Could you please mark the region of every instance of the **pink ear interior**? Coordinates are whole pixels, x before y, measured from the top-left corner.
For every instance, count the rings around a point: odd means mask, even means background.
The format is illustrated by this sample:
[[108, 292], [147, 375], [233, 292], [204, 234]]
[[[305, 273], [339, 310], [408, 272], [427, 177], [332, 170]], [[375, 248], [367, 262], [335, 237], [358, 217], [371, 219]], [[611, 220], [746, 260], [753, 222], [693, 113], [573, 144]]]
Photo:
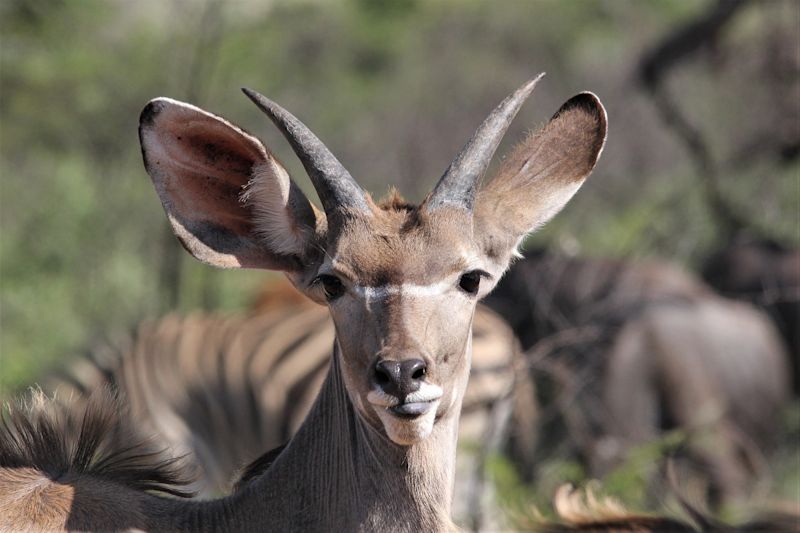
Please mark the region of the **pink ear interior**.
[[257, 139], [225, 120], [193, 106], [164, 98], [159, 98], [150, 102], [142, 113], [140, 120], [140, 136], [145, 164], [172, 224], [177, 237], [194, 256], [204, 262], [221, 267], [248, 267], [285, 269], [289, 258], [282, 258], [270, 253], [255, 237], [252, 208], [241, 201], [240, 197], [252, 174], [254, 166], [264, 163], [271, 156]]
[[248, 209], [238, 200], [243, 188], [248, 182], [254, 165], [265, 160], [266, 152], [258, 141], [217, 117], [188, 108], [169, 106], [155, 116], [152, 129], [144, 130], [143, 141], [150, 147], [146, 159], [148, 168], [164, 177], [162, 187], [176, 216], [186, 220], [202, 217], [239, 235], [248, 235], [253, 227]]

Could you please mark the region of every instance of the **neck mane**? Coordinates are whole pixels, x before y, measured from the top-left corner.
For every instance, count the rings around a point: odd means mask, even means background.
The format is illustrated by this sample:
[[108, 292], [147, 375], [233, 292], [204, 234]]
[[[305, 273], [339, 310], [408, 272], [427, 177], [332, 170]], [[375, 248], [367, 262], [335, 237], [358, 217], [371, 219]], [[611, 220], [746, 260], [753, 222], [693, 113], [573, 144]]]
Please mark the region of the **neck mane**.
[[336, 342], [329, 372], [314, 406], [294, 437], [266, 471], [232, 496], [218, 501], [187, 504], [186, 512], [176, 513], [177, 528], [212, 530], [218, 525], [227, 530], [298, 531], [355, 531], [359, 530], [424, 531], [445, 531], [453, 528], [450, 516], [453, 489], [459, 414], [466, 381], [460, 385], [455, 403], [436, 424], [430, 436], [414, 446], [399, 446], [359, 415], [347, 392], [341, 371], [339, 347]]

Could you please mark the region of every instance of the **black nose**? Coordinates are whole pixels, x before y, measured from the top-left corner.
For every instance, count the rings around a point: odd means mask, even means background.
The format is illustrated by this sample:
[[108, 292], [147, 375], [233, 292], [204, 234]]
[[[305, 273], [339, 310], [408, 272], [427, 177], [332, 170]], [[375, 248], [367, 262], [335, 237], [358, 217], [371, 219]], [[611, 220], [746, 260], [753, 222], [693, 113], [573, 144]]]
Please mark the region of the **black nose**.
[[406, 395], [419, 390], [421, 382], [426, 374], [427, 365], [422, 359], [407, 359], [402, 361], [388, 360], [381, 360], [377, 362], [374, 368], [374, 380], [381, 388], [386, 393], [395, 396], [403, 402]]

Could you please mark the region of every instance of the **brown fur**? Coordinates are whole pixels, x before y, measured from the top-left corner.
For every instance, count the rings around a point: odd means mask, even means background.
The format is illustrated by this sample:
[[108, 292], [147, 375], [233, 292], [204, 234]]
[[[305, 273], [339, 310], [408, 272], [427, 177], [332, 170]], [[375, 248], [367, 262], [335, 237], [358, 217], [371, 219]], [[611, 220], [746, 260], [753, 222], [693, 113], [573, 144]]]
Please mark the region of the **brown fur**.
[[409, 212], [416, 209], [415, 205], [405, 200], [399, 190], [393, 187], [391, 187], [388, 193], [378, 201], [377, 206], [384, 211], [390, 211]]
[[669, 533], [692, 532], [715, 533], [792, 533], [797, 531], [800, 524], [800, 515], [793, 513], [770, 514], [758, 517], [748, 522], [735, 526], [722, 523], [708, 516], [679, 496], [679, 502], [684, 512], [691, 518], [692, 523], [680, 518], [630, 512], [613, 498], [597, 496], [590, 487], [577, 491], [567, 484], [558, 489], [553, 503], [560, 522], [550, 522], [537, 517], [522, 525], [524, 529], [544, 533], [568, 533], [572, 532], [597, 533]]
[[574, 490], [570, 485], [564, 485], [558, 489], [554, 499], [554, 505], [557, 514], [561, 520], [561, 524], [541, 527], [543, 532], [570, 531], [597, 532], [654, 532], [659, 531], [668, 532], [696, 531], [694, 527], [681, 521], [672, 518], [632, 513], [626, 510], [619, 502], [612, 498], [597, 496], [590, 486], [580, 490]]
[[136, 512], [138, 494], [142, 491], [152, 491], [184, 498], [193, 494], [183, 489], [189, 480], [178, 459], [166, 457], [125, 425], [121, 404], [116, 395], [105, 387], [94, 391], [82, 409], [70, 409], [49, 399], [39, 390], [32, 391], [28, 401], [6, 407], [0, 425], [0, 531], [11, 531], [30, 520], [40, 531], [67, 527], [69, 522], [81, 521], [84, 510], [91, 518], [94, 529], [100, 530], [115, 523], [115, 512]]
[[[36, 469], [54, 481], [73, 476], [86, 475], [119, 483], [133, 489], [161, 492], [175, 496], [188, 497], [192, 495], [181, 488], [189, 482], [179, 466], [179, 459], [165, 458], [161, 452], [152, 450], [145, 439], [124, 424], [123, 407], [116, 395], [108, 389], [100, 388], [92, 393], [83, 410], [76, 412], [48, 400], [40, 390], [34, 390], [28, 402], [7, 408], [0, 424], [0, 467]], [[110, 437], [120, 430], [124, 431], [124, 437], [116, 440], [127, 443], [121, 446]]]

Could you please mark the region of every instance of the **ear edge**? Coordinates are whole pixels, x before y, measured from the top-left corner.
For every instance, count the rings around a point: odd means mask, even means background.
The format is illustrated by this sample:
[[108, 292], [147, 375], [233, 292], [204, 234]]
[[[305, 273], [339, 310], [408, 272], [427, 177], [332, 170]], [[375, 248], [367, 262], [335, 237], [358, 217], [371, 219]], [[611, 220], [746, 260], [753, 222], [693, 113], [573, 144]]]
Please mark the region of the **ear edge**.
[[589, 175], [596, 165], [604, 149], [607, 138], [608, 128], [608, 124], [607, 113], [601, 101], [597, 95], [589, 91], [583, 91], [568, 99], [551, 118], [551, 122], [565, 114], [575, 111], [581, 111], [591, 116], [596, 122], [595, 143], [591, 151], [593, 155], [589, 167], [589, 171], [579, 179], [585, 179]]
[[147, 103], [140, 114], [139, 121], [139, 133], [140, 143], [144, 152], [143, 136], [145, 131], [154, 128], [159, 117], [165, 112], [191, 112], [220, 123], [241, 135], [256, 146], [264, 159], [275, 158], [259, 138], [221, 116], [186, 102], [162, 96], [154, 98]]

